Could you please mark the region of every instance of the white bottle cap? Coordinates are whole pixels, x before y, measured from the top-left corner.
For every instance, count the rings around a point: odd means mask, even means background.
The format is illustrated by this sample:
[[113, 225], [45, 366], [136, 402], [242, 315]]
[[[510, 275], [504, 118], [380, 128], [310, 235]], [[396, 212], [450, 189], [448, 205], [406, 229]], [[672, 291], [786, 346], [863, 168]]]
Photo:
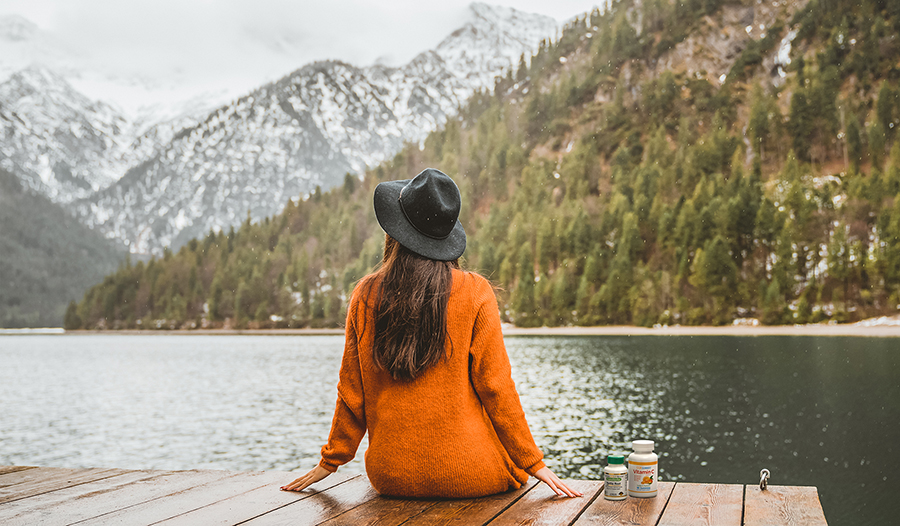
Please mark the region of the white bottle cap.
[[648, 453], [653, 451], [654, 447], [654, 442], [650, 440], [634, 440], [632, 444], [633, 450], [636, 452], [644, 452]]

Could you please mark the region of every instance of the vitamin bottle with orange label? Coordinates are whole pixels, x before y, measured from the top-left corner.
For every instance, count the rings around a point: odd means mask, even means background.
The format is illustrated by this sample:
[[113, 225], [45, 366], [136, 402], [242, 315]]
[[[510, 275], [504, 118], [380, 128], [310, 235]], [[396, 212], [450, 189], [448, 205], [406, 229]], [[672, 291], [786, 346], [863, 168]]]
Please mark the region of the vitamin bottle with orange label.
[[628, 495], [632, 497], [646, 498], [657, 496], [658, 457], [653, 451], [655, 442], [648, 440], [634, 440], [633, 445], [634, 452], [628, 456]]

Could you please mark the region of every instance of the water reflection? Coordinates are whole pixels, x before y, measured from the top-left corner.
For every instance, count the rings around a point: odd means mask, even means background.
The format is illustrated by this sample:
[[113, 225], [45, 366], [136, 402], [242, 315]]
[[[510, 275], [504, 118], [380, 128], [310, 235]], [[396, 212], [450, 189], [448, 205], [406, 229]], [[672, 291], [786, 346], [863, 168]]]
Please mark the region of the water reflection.
[[[647, 337], [507, 337], [513, 373], [531, 428], [550, 465], [563, 477], [600, 478], [607, 453], [627, 453], [634, 438], [656, 440], [661, 479], [754, 484], [762, 467], [772, 470], [772, 485], [818, 485], [829, 524], [891, 524], [900, 513], [900, 501], [894, 498], [900, 438], [900, 343], [897, 339], [755, 337]], [[0, 336], [0, 464], [173, 469], [294, 470], [313, 466], [330, 428], [343, 338], [337, 337], [103, 336]], [[362, 472], [361, 456], [342, 471]]]
[[[336, 394], [335, 388], [343, 343], [340, 337], [285, 338], [281, 337], [124, 336], [0, 337], [0, 463], [73, 467], [96, 466], [152, 469], [230, 469], [234, 470], [299, 469], [313, 466], [331, 422]], [[347, 469], [362, 472], [361, 463], [357, 460]]]
[[755, 483], [763, 466], [773, 471], [772, 485], [818, 485], [829, 524], [892, 524], [900, 511], [889, 487], [900, 465], [894, 448], [900, 438], [900, 365], [897, 339], [779, 337], [738, 338], [734, 337], [602, 337], [594, 338], [511, 338], [507, 340], [523, 402], [537, 439], [556, 470], [567, 476], [600, 478], [605, 455], [629, 451], [632, 438], [655, 439], [660, 460], [660, 479], [732, 483]]

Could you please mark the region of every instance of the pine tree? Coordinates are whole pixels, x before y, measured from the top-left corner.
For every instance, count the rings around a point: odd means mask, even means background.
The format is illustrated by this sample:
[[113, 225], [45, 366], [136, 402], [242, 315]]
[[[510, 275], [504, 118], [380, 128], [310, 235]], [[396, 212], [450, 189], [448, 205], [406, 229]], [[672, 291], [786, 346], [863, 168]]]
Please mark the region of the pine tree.
[[[883, 261], [885, 283], [887, 291], [896, 295], [900, 292], [900, 192], [894, 196], [894, 203], [892, 207], [885, 216], [886, 220], [884, 225], [880, 232], [881, 238], [884, 244], [884, 263]], [[896, 300], [900, 300], [898, 295]], [[895, 302], [900, 305], [900, 301]]]
[[876, 119], [868, 128], [868, 140], [870, 157], [873, 169], [878, 168], [880, 171], [883, 166], [886, 142], [885, 128], [882, 126], [880, 121]]
[[863, 153], [859, 122], [854, 114], [851, 112], [845, 116], [846, 124], [846, 141], [850, 168], [853, 173], [858, 173], [861, 160], [862, 160]]
[[64, 318], [64, 330], [76, 330], [82, 328], [82, 321], [78, 313], [78, 305], [73, 299], [67, 307]]
[[813, 134], [813, 109], [810, 105], [806, 88], [799, 88], [791, 97], [789, 123], [792, 139], [793, 148], [798, 158], [807, 161], [809, 160], [811, 141], [811, 137]]
[[207, 299], [207, 303], [209, 308], [209, 319], [212, 321], [221, 321], [225, 319], [225, 314], [222, 310], [222, 304], [223, 288], [221, 284], [221, 278], [216, 275], [211, 286], [210, 295]]
[[516, 74], [515, 78], [516, 82], [521, 83], [525, 81], [528, 75], [528, 67], [526, 63], [524, 53], [520, 55], [520, 57]]
[[541, 272], [548, 273], [552, 263], [555, 263], [558, 257], [559, 249], [559, 240], [555, 232], [554, 225], [557, 223], [545, 214], [541, 219], [540, 224], [538, 228], [536, 246], [538, 257], [538, 261]]
[[551, 304], [552, 314], [551, 319], [555, 325], [563, 325], [571, 320], [571, 311], [575, 309], [575, 296], [577, 291], [574, 286], [576, 282], [573, 280], [574, 276], [569, 267], [563, 266], [554, 275], [552, 280], [551, 299]]
[[[887, 167], [885, 173], [885, 187], [886, 195], [892, 196], [900, 193], [900, 140], [895, 140], [891, 149]], [[883, 196], [878, 196], [879, 199]]]
[[785, 315], [787, 308], [781, 289], [778, 278], [774, 278], [765, 289], [764, 298], [762, 309], [762, 321], [769, 325], [785, 323]]
[[520, 252], [518, 267], [517, 285], [513, 293], [511, 305], [516, 317], [517, 324], [528, 325], [532, 325], [536, 324], [535, 301], [534, 295], [535, 287], [534, 262], [532, 252], [530, 246], [525, 245]]
[[895, 102], [896, 94], [887, 81], [883, 81], [879, 92], [876, 107], [876, 115], [881, 128], [888, 139], [892, 137], [895, 125], [894, 116], [896, 110], [894, 106]]
[[843, 293], [842, 296], [846, 301], [848, 287], [849, 285], [848, 280], [851, 270], [851, 264], [850, 253], [847, 235], [847, 228], [843, 223], [839, 223], [834, 229], [827, 248], [827, 260], [829, 275], [841, 284]]
[[343, 188], [343, 192], [346, 197], [348, 197], [354, 193], [356, 189], [358, 179], [354, 175], [349, 172], [347, 172], [344, 177]]
[[767, 97], [760, 86], [756, 83], [753, 90], [750, 114], [747, 131], [753, 150], [761, 160], [765, 159], [765, 149], [766, 141], [770, 134], [769, 112], [770, 113]]
[[720, 236], [716, 236], [697, 251], [689, 282], [696, 287], [711, 300], [716, 321], [720, 322], [729, 321], [730, 311], [735, 302], [734, 294], [737, 282], [737, 268], [729, 252], [727, 242]]

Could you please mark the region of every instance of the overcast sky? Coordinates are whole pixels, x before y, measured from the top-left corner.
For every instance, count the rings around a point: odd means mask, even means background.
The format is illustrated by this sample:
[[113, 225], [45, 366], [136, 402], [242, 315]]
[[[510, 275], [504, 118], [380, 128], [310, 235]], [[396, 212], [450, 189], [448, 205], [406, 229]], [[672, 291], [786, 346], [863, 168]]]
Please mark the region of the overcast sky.
[[[179, 103], [193, 99], [217, 104], [281, 77], [314, 60], [339, 59], [363, 67], [379, 62], [394, 66], [405, 64], [417, 54], [436, 45], [469, 18], [469, 0], [422, 1], [418, 0], [19, 0], [0, 0], [0, 16], [14, 14], [24, 16], [44, 31], [55, 56], [63, 56], [61, 66], [70, 68], [67, 78], [79, 90], [93, 98], [113, 102], [134, 116], [146, 106], [178, 113]], [[487, 3], [512, 7], [527, 12], [544, 14], [562, 22], [591, 10], [600, 0], [501, 0]], [[5, 64], [7, 72], [25, 65]]]
[[[210, 68], [210, 73], [223, 67], [238, 66], [230, 57], [252, 62], [252, 49], [241, 49], [256, 45], [282, 51], [297, 67], [316, 59], [338, 58], [363, 67], [379, 60], [392, 65], [403, 64], [421, 51], [433, 47], [465, 20], [467, 0], [417, 1], [409, 0], [262, 0], [246, 1], [224, 0], [0, 0], [0, 14], [19, 13], [50, 32], [90, 53], [116, 61], [131, 60], [141, 64], [141, 69], [174, 63], [182, 67]], [[591, 9], [597, 0], [500, 0], [492, 3], [547, 15], [562, 21]]]

